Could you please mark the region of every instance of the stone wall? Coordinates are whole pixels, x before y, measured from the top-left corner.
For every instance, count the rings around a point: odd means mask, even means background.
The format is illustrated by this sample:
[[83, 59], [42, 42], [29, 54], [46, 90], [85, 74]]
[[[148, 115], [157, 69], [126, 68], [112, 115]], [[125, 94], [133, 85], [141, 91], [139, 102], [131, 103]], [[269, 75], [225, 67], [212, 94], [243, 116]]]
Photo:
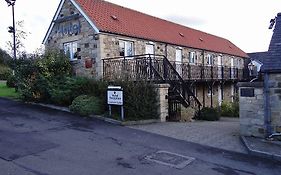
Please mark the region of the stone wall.
[[226, 102], [233, 102], [235, 95], [239, 95], [237, 94], [235, 94], [235, 84], [230, 83], [226, 83], [225, 85], [224, 83], [223, 89], [224, 93], [223, 91], [223, 101]]
[[[235, 65], [233, 66], [243, 68], [244, 64], [243, 58], [238, 57], [225, 54], [216, 53], [216, 52], [205, 51], [198, 49], [191, 48], [178, 46], [170, 44], [167, 44], [159, 42], [146, 40], [117, 35], [111, 34], [102, 33], [100, 34], [101, 44], [101, 58], [107, 58], [118, 57], [119, 55], [119, 42], [117, 41], [121, 40], [130, 41], [134, 43], [134, 54], [136, 55], [140, 55], [145, 54], [145, 52], [146, 44], [150, 44], [154, 45], [154, 53], [158, 55], [165, 55], [171, 61], [175, 61], [176, 53], [176, 49], [181, 49], [182, 51], [182, 58], [184, 63], [188, 63], [189, 61], [189, 52], [196, 52], [197, 54], [197, 58], [196, 63], [201, 64], [204, 62], [205, 64], [207, 63], [207, 59], [206, 58], [208, 54], [214, 55], [214, 65], [218, 65], [218, 56], [222, 56], [222, 62], [224, 66], [231, 66], [231, 58], [235, 59], [234, 60]], [[238, 64], [239, 61], [239, 66]]]
[[[205, 91], [205, 107], [211, 107], [211, 103], [213, 106], [213, 107], [217, 107], [219, 105], [218, 94], [219, 96], [218, 88], [220, 85], [219, 83], [215, 83], [213, 86], [213, 94], [211, 99], [211, 94], [208, 94], [208, 86], [207, 84], [203, 83], [194, 84], [195, 87], [196, 85], [196, 89], [197, 93], [196, 94], [198, 99], [201, 103], [203, 106], [203, 87]], [[233, 98], [235, 94], [234, 90], [235, 84], [233, 83], [224, 83], [223, 86], [223, 97], [222, 101], [227, 102], [233, 102]], [[212, 85], [210, 84], [208, 85], [210, 86]], [[212, 103], [211, 101], [212, 99]]]
[[[77, 43], [77, 47], [80, 51], [78, 53], [78, 59], [71, 62], [74, 68], [74, 73], [79, 76], [85, 76], [93, 78], [97, 77], [99, 72], [96, 69], [96, 64], [100, 61], [99, 48], [99, 41], [94, 30], [87, 21], [74, 6], [71, 2], [67, 0], [63, 5], [62, 9], [58, 16], [58, 20], [54, 24], [53, 29], [50, 34], [45, 45], [47, 50], [55, 50], [64, 51], [64, 43], [75, 42]], [[80, 32], [69, 32], [69, 26], [72, 26], [76, 24], [80, 26]], [[87, 58], [92, 59], [92, 64], [93, 62], [92, 68], [86, 68], [85, 63]], [[71, 17], [74, 15], [80, 15], [77, 17]]]
[[[264, 98], [265, 98], [264, 89], [264, 82], [258, 83], [239, 83], [239, 90], [240, 94], [239, 98], [240, 114], [240, 127], [241, 135], [248, 136], [262, 137], [263, 139], [266, 135], [265, 116], [265, 106], [266, 106]], [[270, 114], [270, 124], [272, 133], [281, 133], [281, 74], [270, 74], [268, 83], [269, 87], [269, 105], [268, 103]], [[243, 89], [254, 89], [254, 96], [250, 97], [246, 97], [242, 94]]]
[[269, 77], [270, 94], [270, 98], [269, 102], [271, 115], [271, 123], [272, 131], [273, 133], [277, 132], [281, 132], [281, 74], [270, 74]]
[[168, 112], [168, 106], [169, 108], [168, 101], [168, 90], [170, 86], [168, 85], [170, 84], [158, 84], [154, 86], [156, 87], [158, 96], [157, 96], [159, 104], [158, 113], [159, 111], [160, 116], [160, 120], [161, 122], [165, 122], [167, 117], [168, 117], [169, 113]]
[[263, 83], [261, 82], [256, 82], [254, 83], [239, 83], [239, 104], [240, 112], [239, 110], [240, 120], [240, 134], [244, 136], [264, 137], [265, 135], [264, 118], [264, 100], [263, 87]]

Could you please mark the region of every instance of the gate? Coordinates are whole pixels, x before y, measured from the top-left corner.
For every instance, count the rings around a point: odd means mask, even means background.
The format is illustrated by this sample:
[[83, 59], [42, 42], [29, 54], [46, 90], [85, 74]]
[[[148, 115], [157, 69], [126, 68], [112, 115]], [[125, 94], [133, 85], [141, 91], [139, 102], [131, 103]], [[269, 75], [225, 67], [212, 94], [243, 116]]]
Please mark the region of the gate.
[[169, 106], [168, 111], [169, 115], [168, 116], [167, 121], [180, 121], [181, 119], [181, 107], [182, 105], [180, 99], [179, 101], [179, 96], [174, 89], [175, 88], [170, 87], [168, 94], [168, 108]]
[[167, 121], [180, 121], [181, 119], [181, 103], [177, 101], [171, 100], [169, 100], [169, 110], [168, 108], [169, 115], [167, 119]]

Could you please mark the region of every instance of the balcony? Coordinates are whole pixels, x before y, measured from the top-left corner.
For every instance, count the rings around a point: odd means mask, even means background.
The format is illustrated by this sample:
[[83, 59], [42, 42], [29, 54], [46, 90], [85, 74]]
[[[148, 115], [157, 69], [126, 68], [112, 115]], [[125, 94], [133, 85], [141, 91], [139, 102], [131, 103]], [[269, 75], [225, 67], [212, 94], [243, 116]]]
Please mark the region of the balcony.
[[198, 64], [193, 64], [177, 62], [169, 61], [169, 65], [171, 65], [178, 74], [176, 77], [174, 73], [171, 73], [171, 69], [167, 67], [167, 59], [164, 60], [165, 56], [159, 55], [136, 55], [138, 56], [125, 57], [109, 58], [103, 60], [103, 71], [104, 79], [109, 80], [124, 79], [133, 81], [144, 80], [148, 80], [153, 81], [170, 79], [169, 80], [177, 81], [179, 76], [185, 81], [244, 81], [248, 80], [248, 71], [245, 69], [241, 69], [233, 67], [221, 66], [217, 66]]

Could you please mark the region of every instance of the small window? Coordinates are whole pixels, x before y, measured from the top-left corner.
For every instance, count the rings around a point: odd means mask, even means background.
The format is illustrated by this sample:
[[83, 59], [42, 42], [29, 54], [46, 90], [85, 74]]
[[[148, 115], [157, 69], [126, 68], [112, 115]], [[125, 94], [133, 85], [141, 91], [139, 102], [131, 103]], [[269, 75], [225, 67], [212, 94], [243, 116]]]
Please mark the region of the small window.
[[65, 54], [69, 56], [70, 61], [77, 60], [78, 56], [78, 51], [77, 42], [67, 42], [69, 43], [64, 43], [64, 50]]
[[194, 64], [196, 63], [197, 56], [196, 52], [189, 52], [189, 63]]
[[207, 95], [210, 96], [212, 95], [210, 94], [214, 95], [214, 88], [213, 88], [210, 86], [209, 85]]
[[127, 41], [119, 40], [119, 56], [132, 56], [134, 55], [133, 46], [134, 46], [133, 42]]
[[207, 65], [213, 65], [214, 63], [214, 56], [209, 54], [207, 56]]
[[241, 61], [238, 57], [237, 62], [237, 68], [240, 68], [241, 62]]

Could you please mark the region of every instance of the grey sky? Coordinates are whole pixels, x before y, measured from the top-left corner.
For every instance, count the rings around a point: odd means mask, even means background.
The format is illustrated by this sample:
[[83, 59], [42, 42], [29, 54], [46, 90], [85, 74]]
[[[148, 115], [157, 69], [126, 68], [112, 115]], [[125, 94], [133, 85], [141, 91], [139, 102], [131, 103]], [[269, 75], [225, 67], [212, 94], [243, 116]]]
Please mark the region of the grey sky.
[[[201, 0], [175, 0], [171, 1], [163, 0], [107, 0], [113, 3], [146, 13], [155, 16], [175, 22], [212, 34], [225, 38], [229, 40], [246, 52], [264, 51], [268, 49], [269, 42], [272, 34], [272, 30], [268, 30], [269, 21], [279, 12], [281, 12], [281, 0]], [[39, 48], [45, 34], [56, 10], [60, 0], [17, 0], [15, 8], [16, 16], [16, 20], [25, 20], [25, 29], [32, 34], [30, 34], [25, 43], [27, 52], [32, 52], [37, 48]], [[11, 8], [8, 8], [6, 3], [4, 0], [0, 0], [1, 23], [0, 24], [0, 47], [5, 49], [5, 42], [11, 38], [7, 31], [7, 27], [12, 25]]]

